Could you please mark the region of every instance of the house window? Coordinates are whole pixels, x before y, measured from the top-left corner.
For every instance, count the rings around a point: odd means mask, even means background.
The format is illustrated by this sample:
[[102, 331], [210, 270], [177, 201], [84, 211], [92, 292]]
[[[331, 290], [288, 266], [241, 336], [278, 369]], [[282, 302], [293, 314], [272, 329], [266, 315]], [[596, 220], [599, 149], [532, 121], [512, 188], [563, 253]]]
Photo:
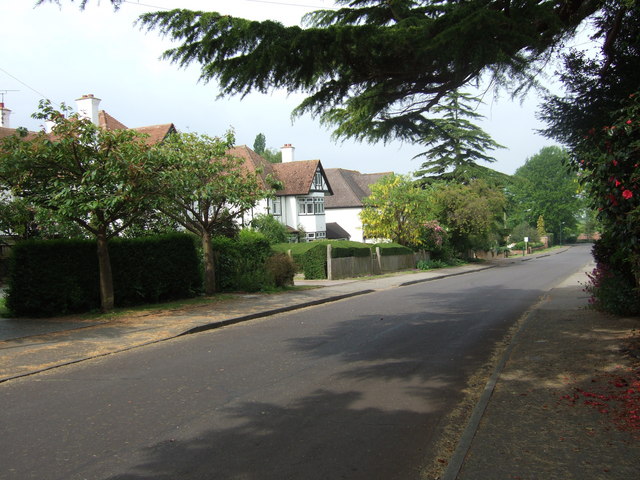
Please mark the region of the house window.
[[269, 199], [268, 201], [268, 205], [269, 213], [270, 213], [275, 216], [279, 216], [282, 214], [281, 199], [280, 197], [276, 197], [275, 199]]
[[300, 197], [298, 200], [298, 213], [301, 215], [315, 215], [324, 214], [324, 197]]
[[323, 178], [322, 174], [320, 170], [317, 170], [314, 176], [311, 189], [315, 190], [319, 190], [321, 191], [325, 189], [324, 186]]
[[306, 232], [305, 239], [308, 242], [318, 239], [326, 239], [326, 232], [324, 231], [321, 231], [317, 232]]

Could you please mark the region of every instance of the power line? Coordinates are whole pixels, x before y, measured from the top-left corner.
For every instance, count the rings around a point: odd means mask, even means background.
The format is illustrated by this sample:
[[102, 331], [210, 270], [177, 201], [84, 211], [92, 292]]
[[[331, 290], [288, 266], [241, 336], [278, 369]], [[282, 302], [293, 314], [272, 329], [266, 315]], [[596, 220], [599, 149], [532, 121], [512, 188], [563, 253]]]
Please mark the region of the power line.
[[33, 88], [24, 82], [0, 67], [0, 71], [1, 71], [21, 84], [34, 92], [40, 96], [45, 99], [48, 99], [48, 97], [37, 90]]

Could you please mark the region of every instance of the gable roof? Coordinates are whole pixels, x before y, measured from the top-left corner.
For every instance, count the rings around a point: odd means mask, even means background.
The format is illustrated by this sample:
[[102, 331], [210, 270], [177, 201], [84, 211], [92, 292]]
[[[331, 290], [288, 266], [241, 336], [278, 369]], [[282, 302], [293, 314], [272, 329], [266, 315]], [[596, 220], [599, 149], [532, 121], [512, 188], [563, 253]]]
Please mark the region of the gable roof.
[[371, 194], [370, 185], [375, 183], [382, 178], [394, 172], [382, 172], [378, 173], [364, 174], [354, 170], [349, 170], [338, 168], [330, 168], [325, 171], [327, 177], [333, 188], [333, 196], [329, 197], [325, 199], [325, 208], [355, 208], [363, 206], [362, 200]]
[[260, 177], [262, 184], [261, 186], [265, 189], [269, 187], [266, 181], [267, 176], [270, 175], [275, 176], [273, 171], [272, 164], [258, 154], [246, 145], [239, 146], [235, 146], [229, 149], [226, 153], [234, 157], [244, 159], [244, 168], [249, 172], [253, 173], [260, 171], [259, 177]]
[[129, 128], [120, 122], [109, 114], [104, 110], [100, 110], [98, 113], [98, 125], [108, 130], [113, 130], [120, 129], [124, 130]]
[[333, 194], [329, 181], [321, 164], [320, 160], [297, 161], [284, 163], [271, 163], [269, 162], [246, 145], [232, 147], [227, 153], [236, 157], [242, 158], [245, 162], [244, 166], [248, 171], [253, 172], [261, 170], [260, 177], [262, 178], [263, 186], [267, 188], [266, 179], [267, 175], [271, 175], [283, 184], [283, 189], [276, 191], [276, 196], [295, 195], [308, 195], [311, 191], [314, 178], [316, 172], [319, 168], [326, 180], [329, 195]]
[[125, 130], [130, 129], [148, 136], [145, 140], [148, 145], [153, 145], [162, 142], [169, 134], [178, 132], [173, 123], [164, 124], [131, 128], [128, 127], [116, 119], [104, 110], [100, 110], [98, 113], [98, 125], [108, 130]]
[[131, 129], [141, 133], [147, 135], [145, 140], [148, 145], [153, 145], [161, 142], [169, 135], [178, 132], [173, 123], [168, 124], [156, 125], [151, 126], [139, 127]]
[[304, 195], [309, 194], [312, 189], [312, 185], [315, 174], [318, 169], [320, 170], [327, 181], [327, 186], [329, 195], [333, 194], [331, 187], [323, 168], [319, 160], [308, 160], [304, 161], [297, 161], [284, 163], [272, 164], [278, 179], [284, 183], [284, 189], [275, 193], [278, 195]]

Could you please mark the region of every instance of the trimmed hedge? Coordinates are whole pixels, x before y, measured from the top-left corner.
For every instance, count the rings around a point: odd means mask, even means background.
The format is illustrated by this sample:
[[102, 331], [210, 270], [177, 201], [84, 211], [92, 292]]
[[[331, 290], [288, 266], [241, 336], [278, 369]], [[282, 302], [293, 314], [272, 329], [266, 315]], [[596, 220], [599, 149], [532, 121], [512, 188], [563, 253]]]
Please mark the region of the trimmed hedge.
[[170, 300], [194, 297], [202, 291], [201, 261], [197, 251], [193, 236], [186, 234], [169, 234], [167, 235], [126, 239], [113, 239], [109, 245], [114, 283], [114, 294], [117, 306], [126, 306], [147, 303], [155, 303]]
[[[16, 316], [50, 316], [95, 310], [100, 307], [99, 276], [95, 240], [36, 240], [18, 243], [11, 250], [6, 307]], [[192, 297], [202, 290], [202, 281], [200, 263], [192, 236], [184, 234], [171, 234], [162, 236], [131, 239], [115, 239], [109, 243], [109, 247], [114, 283], [115, 306], [123, 306]]]
[[267, 239], [263, 234], [246, 230], [242, 230], [237, 238], [217, 237], [213, 238], [213, 248], [216, 259], [216, 281], [218, 289], [222, 291], [245, 291], [249, 292], [258, 291], [273, 286], [273, 281], [266, 269], [266, 261], [273, 252]]
[[407, 255], [412, 254], [415, 252], [409, 248], [396, 243], [381, 243], [373, 246], [380, 248], [380, 255], [384, 256], [403, 255]]
[[12, 248], [10, 258], [6, 306], [14, 316], [51, 316], [86, 311], [99, 308], [100, 302], [98, 267], [96, 253], [96, 243], [88, 240], [34, 240], [16, 243]]

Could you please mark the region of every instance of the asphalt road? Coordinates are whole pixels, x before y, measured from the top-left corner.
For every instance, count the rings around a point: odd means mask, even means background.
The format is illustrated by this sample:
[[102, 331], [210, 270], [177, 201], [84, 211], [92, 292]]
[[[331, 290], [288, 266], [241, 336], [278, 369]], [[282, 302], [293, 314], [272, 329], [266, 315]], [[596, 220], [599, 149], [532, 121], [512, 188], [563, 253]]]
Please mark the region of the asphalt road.
[[125, 480], [129, 479], [418, 479], [442, 428], [442, 420], [461, 399], [467, 380], [487, 362], [493, 348], [522, 314], [550, 288], [590, 261], [588, 247], [575, 247], [564, 253], [442, 280], [387, 290], [343, 301], [180, 338], [18, 380], [0, 385], [0, 416], [1, 422], [0, 479]]

